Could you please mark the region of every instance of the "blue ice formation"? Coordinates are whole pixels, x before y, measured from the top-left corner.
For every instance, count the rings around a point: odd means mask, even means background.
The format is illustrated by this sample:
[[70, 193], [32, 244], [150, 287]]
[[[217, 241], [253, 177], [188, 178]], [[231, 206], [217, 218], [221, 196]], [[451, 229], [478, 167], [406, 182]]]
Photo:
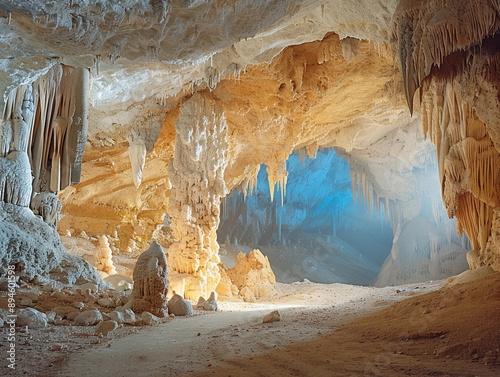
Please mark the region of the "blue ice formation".
[[[389, 225], [385, 223], [384, 213], [370, 215], [368, 209], [358, 199], [358, 206], [354, 204], [351, 189], [351, 178], [349, 172], [349, 163], [333, 149], [323, 149], [318, 152], [316, 159], [307, 159], [301, 162], [298, 153], [292, 154], [286, 162], [288, 175], [283, 207], [280, 199], [281, 195], [276, 184], [274, 196], [275, 200], [271, 202], [266, 166], [262, 165], [257, 178], [257, 186], [252, 196], [245, 196], [235, 190], [225, 200], [221, 213], [221, 221], [218, 232], [219, 243], [257, 247], [269, 256], [273, 270], [284, 260], [298, 259], [299, 268], [309, 280], [327, 283], [336, 282], [360, 283], [358, 276], [365, 274], [362, 284], [368, 284], [376, 275], [381, 265], [390, 251], [392, 243], [392, 232]], [[271, 255], [276, 252], [273, 246], [281, 246], [283, 255]], [[349, 263], [338, 263], [339, 257], [336, 253], [340, 253], [343, 260], [349, 260]], [[301, 271], [295, 271], [295, 276], [301, 276]]]

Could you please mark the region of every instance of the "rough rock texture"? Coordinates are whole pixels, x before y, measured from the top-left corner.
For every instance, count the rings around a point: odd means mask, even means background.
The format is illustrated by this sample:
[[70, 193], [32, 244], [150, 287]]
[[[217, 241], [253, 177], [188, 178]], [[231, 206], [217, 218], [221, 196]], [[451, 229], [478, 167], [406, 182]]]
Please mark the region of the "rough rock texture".
[[227, 270], [227, 274], [231, 280], [233, 284], [237, 286], [239, 290], [239, 294], [247, 301], [251, 301], [257, 298], [266, 297], [275, 294], [274, 286], [276, 282], [275, 276], [270, 266], [268, 258], [263, 255], [259, 250], [253, 250], [246, 256], [242, 253], [238, 253], [237, 262], [234, 268]]
[[204, 297], [200, 296], [197, 303], [194, 308], [198, 310], [202, 310], [217, 311], [217, 293], [213, 291], [207, 301]]
[[143, 312], [141, 316], [142, 323], [149, 326], [158, 324], [160, 322], [160, 318], [159, 318], [148, 312]]
[[85, 282], [93, 282], [99, 285], [104, 284], [96, 271], [90, 264], [81, 258], [68, 255], [60, 242], [59, 236], [54, 228], [46, 223], [40, 218], [35, 216], [28, 208], [6, 203], [0, 203], [0, 275], [7, 276], [7, 266], [11, 264], [16, 265], [16, 274], [29, 280], [36, 278], [43, 279], [55, 279], [67, 284], [81, 284]]
[[28, 326], [28, 328], [33, 329], [45, 327], [47, 326], [47, 317], [44, 313], [32, 308], [25, 308], [21, 309], [17, 312], [16, 325], [19, 326]]
[[41, 216], [44, 221], [49, 224], [55, 226], [60, 217], [62, 206], [61, 202], [54, 193], [35, 193], [31, 200], [30, 207], [35, 215]]
[[149, 248], [141, 254], [135, 266], [133, 275], [134, 285], [132, 294], [133, 298], [131, 304], [133, 311], [139, 314], [145, 311], [163, 317], [166, 306], [166, 296], [169, 288], [167, 261], [162, 248], [158, 243], [153, 242]]
[[168, 309], [170, 314], [174, 314], [176, 316], [192, 316], [194, 314], [192, 305], [190, 301], [175, 293], [168, 302]]
[[224, 178], [224, 174], [228, 161], [227, 127], [225, 117], [220, 108], [208, 93], [195, 95], [182, 105], [179, 117], [176, 122], [176, 132], [175, 156], [169, 171], [172, 187], [169, 205], [169, 213], [174, 237], [178, 239], [169, 249], [169, 265], [178, 272], [192, 274], [197, 280], [191, 282], [190, 286], [185, 287], [184, 294], [186, 298], [195, 300], [200, 296], [207, 296], [209, 292], [214, 291], [220, 281], [217, 236], [216, 232], [219, 222], [220, 198], [227, 194]]

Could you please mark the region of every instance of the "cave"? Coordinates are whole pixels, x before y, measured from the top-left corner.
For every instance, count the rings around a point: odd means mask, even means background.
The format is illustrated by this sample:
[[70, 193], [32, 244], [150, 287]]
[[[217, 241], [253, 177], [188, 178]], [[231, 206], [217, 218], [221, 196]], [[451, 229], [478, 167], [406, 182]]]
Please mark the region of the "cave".
[[304, 376], [399, 376], [403, 375], [496, 376], [500, 371], [500, 334], [495, 323], [500, 314], [500, 163], [500, 1], [388, 0], [279, 0], [79, 0], [57, 1], [0, 1], [0, 110], [0, 312], [2, 375], [239, 376], [297, 375]]

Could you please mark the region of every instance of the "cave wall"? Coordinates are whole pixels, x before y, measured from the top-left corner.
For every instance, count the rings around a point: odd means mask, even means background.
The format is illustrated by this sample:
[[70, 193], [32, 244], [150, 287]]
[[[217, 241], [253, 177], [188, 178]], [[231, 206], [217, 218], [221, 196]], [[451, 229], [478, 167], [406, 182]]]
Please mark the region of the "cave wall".
[[450, 217], [455, 216], [457, 220], [457, 230], [460, 235], [465, 230], [471, 241], [475, 256], [474, 267], [486, 264], [498, 269], [498, 251], [493, 222], [494, 214], [498, 211], [500, 195], [500, 161], [498, 133], [498, 31], [500, 27], [498, 13], [500, 9], [498, 2], [485, 0], [473, 3], [461, 1], [450, 4], [440, 1], [425, 1], [418, 4], [402, 2], [396, 11], [394, 29], [408, 104], [411, 112], [417, 106], [422, 118], [423, 131], [436, 145], [443, 201]]

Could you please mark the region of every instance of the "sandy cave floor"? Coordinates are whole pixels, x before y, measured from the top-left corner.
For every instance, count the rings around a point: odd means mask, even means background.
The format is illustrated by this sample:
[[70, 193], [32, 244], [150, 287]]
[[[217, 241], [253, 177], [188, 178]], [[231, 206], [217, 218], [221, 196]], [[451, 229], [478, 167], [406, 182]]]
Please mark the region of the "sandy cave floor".
[[[190, 318], [173, 318], [157, 326], [147, 327], [124, 326], [101, 338], [94, 335], [94, 327], [57, 326], [17, 333], [17, 370], [13, 373], [2, 364], [1, 375], [62, 376], [358, 376], [500, 376], [500, 331], [496, 327], [500, 312], [500, 274], [496, 273], [471, 283], [447, 287], [443, 281], [384, 288], [363, 287], [340, 284], [324, 285], [311, 283], [277, 284], [278, 295], [256, 303], [220, 302], [220, 311], [215, 313], [201, 312]], [[281, 314], [281, 322], [261, 324], [264, 315], [277, 308]]]

